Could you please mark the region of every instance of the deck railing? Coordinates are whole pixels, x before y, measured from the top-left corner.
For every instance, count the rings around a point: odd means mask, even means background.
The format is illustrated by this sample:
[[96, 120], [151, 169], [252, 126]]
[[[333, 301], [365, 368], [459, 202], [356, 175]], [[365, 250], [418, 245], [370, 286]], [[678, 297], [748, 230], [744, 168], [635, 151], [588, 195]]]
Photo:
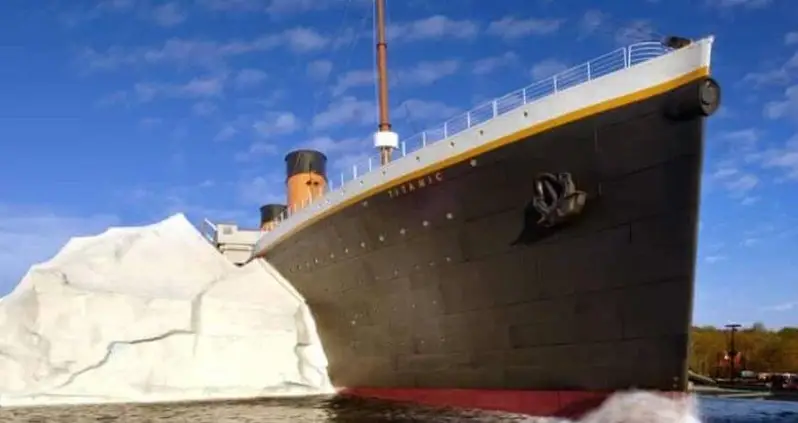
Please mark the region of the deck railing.
[[[666, 54], [672, 50], [659, 42], [643, 42], [620, 48], [590, 61], [573, 67], [523, 88], [482, 104], [465, 113], [448, 120], [441, 125], [424, 131], [401, 141], [398, 153], [401, 157], [453, 136], [466, 130], [482, 124], [518, 108], [567, 89]], [[362, 177], [366, 174], [381, 167], [378, 153], [359, 162], [334, 177], [328, 175], [327, 193], [337, 191], [351, 181]], [[277, 219], [279, 224], [289, 219], [309, 204], [305, 204], [296, 210], [288, 210]], [[308, 201], [314, 203], [325, 198], [326, 194]]]

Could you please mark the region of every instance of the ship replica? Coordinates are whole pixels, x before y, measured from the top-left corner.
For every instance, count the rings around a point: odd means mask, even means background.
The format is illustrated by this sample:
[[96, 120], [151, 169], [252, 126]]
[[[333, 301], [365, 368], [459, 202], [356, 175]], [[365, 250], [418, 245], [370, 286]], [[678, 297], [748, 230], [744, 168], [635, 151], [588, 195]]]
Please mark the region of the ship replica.
[[[676, 37], [627, 46], [486, 104], [402, 144], [389, 123], [383, 1], [376, 0], [379, 127], [373, 138], [381, 159], [366, 169], [356, 169], [341, 183], [327, 175], [327, 159], [321, 151], [299, 150], [286, 155], [287, 204], [262, 207], [260, 238], [252, 249], [251, 260], [267, 259], [295, 286], [312, 309], [329, 363], [330, 380], [345, 394], [439, 405], [502, 410], [540, 415], [577, 415], [595, 407], [613, 391], [635, 388], [679, 393], [686, 391], [688, 342], [692, 311], [705, 118], [716, 112], [720, 101], [719, 85], [709, 76], [713, 37], [691, 40]], [[422, 144], [415, 151], [407, 145], [414, 140]]]

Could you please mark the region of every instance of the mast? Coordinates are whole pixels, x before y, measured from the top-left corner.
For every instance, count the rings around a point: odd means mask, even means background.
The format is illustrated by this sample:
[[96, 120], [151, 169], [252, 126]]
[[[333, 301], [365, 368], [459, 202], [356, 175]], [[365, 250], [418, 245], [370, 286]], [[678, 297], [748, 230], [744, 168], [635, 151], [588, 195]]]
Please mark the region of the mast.
[[398, 134], [391, 131], [391, 125], [389, 119], [388, 94], [387, 67], [387, 50], [385, 20], [385, 0], [375, 0], [376, 18], [375, 22], [377, 39], [376, 49], [377, 53], [377, 69], [378, 99], [379, 119], [378, 130], [374, 135], [374, 143], [380, 152], [380, 161], [383, 166], [391, 161], [392, 151], [398, 147]]

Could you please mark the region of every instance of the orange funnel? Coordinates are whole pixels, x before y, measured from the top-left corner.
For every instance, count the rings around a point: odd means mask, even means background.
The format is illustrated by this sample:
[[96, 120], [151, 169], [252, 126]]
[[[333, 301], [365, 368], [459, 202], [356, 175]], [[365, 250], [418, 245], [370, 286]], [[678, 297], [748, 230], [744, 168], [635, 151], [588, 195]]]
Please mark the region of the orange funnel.
[[291, 213], [298, 211], [323, 195], [327, 186], [326, 167], [327, 159], [325, 155], [317, 151], [311, 150], [297, 150], [286, 155], [285, 159], [286, 163], [287, 207]]

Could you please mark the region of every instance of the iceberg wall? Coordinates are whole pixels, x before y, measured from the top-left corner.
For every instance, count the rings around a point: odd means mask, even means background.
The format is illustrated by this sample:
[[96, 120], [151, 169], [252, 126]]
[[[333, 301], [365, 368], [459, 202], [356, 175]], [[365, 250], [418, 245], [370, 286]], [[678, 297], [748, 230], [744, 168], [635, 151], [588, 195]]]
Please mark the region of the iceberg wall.
[[97, 236], [72, 238], [52, 260], [33, 266], [12, 293], [0, 300], [0, 406], [32, 404], [118, 402], [143, 402], [235, 398], [271, 395], [333, 393], [326, 370], [327, 362], [312, 319], [304, 300], [276, 270], [260, 259], [238, 268], [212, 247], [181, 213], [155, 224], [141, 227], [112, 228]]

